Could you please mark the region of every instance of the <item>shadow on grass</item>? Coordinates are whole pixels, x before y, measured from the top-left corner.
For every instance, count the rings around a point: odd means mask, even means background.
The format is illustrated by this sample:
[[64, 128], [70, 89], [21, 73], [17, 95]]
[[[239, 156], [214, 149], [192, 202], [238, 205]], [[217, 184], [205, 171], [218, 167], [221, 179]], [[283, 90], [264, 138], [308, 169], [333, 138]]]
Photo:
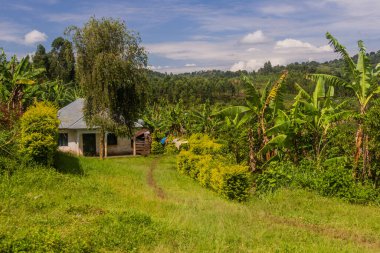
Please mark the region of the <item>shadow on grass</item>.
[[81, 165], [79, 160], [76, 156], [66, 153], [58, 152], [58, 153], [55, 160], [55, 167], [58, 172], [65, 174], [70, 174], [82, 176], [84, 175], [84, 171]]

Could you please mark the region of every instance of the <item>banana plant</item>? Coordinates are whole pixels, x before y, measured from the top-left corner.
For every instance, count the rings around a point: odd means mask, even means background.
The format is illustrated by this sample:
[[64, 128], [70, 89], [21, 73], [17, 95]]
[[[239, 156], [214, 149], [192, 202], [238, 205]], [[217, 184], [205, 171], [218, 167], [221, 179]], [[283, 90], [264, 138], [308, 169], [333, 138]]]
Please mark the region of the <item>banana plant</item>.
[[[242, 106], [234, 106], [226, 108], [220, 111], [219, 114], [224, 115], [230, 115], [234, 116], [237, 114], [248, 115], [249, 119], [248, 139], [249, 143], [249, 164], [252, 172], [257, 171], [257, 164], [258, 160], [264, 160], [259, 153], [257, 147], [261, 148], [269, 143], [269, 139], [266, 132], [267, 132], [268, 121], [272, 121], [277, 112], [282, 106], [283, 98], [282, 100], [281, 88], [284, 81], [288, 74], [288, 72], [284, 71], [278, 80], [274, 83], [268, 82], [265, 88], [261, 93], [256, 87], [251, 79], [244, 77], [243, 79], [245, 87], [246, 101], [246, 105]], [[270, 160], [272, 153], [268, 150], [265, 155], [265, 160]]]
[[[323, 79], [319, 78], [312, 94], [308, 94], [300, 85], [296, 84], [296, 86], [299, 92], [295, 98], [295, 102], [288, 114], [282, 111], [279, 112], [274, 125], [271, 129], [268, 130], [268, 134], [273, 135], [270, 145], [275, 146], [275, 145], [290, 148], [297, 149], [297, 144], [303, 132], [305, 132], [312, 137], [312, 148], [314, 156], [319, 168], [328, 143], [327, 136], [328, 132], [335, 123], [347, 119], [352, 116], [352, 111], [343, 109], [346, 102], [346, 100], [335, 106], [332, 100], [334, 93], [334, 86], [328, 86], [327, 88]], [[264, 146], [264, 152], [268, 147]], [[297, 150], [293, 153], [297, 154]]]
[[[22, 102], [24, 94], [24, 90], [25, 86], [31, 85], [35, 85], [38, 77], [46, 70], [42, 68], [35, 69], [33, 68], [28, 56], [22, 58], [19, 63], [14, 55], [8, 63], [6, 60], [1, 60], [0, 77], [0, 87], [2, 99], [7, 104], [7, 108], [9, 112], [13, 112], [17, 114], [22, 114], [23, 106]], [[2, 52], [2, 59], [6, 58], [4, 52]]]
[[[332, 86], [341, 86], [349, 88], [355, 93], [359, 106], [359, 118], [364, 118], [368, 108], [368, 106], [374, 95], [380, 93], [379, 79], [380, 73], [380, 63], [375, 67], [373, 67], [368, 58], [363, 41], [358, 41], [358, 47], [359, 49], [357, 62], [355, 63], [348, 53], [345, 47], [338, 42], [338, 40], [329, 33], [326, 33], [326, 37], [329, 41], [330, 45], [335, 49], [335, 52], [339, 53], [347, 66], [347, 74], [349, 78], [349, 81], [331, 75], [319, 74], [310, 75], [310, 78], [316, 80], [320, 78], [328, 84]], [[355, 141], [355, 147], [354, 162], [355, 170], [354, 175], [356, 178], [356, 169], [358, 166], [358, 162], [361, 156], [366, 154], [366, 145], [363, 145], [363, 141], [366, 137], [364, 132], [362, 120], [359, 120]], [[363, 157], [363, 161], [362, 176], [364, 177], [368, 175], [369, 171], [366, 164], [367, 157]]]
[[71, 83], [64, 84], [60, 81], [56, 80], [57, 81], [51, 81], [45, 82], [39, 85], [27, 86], [25, 89], [25, 95], [22, 101], [27, 104], [36, 99], [43, 101], [51, 102], [55, 105], [60, 108], [68, 104], [78, 98], [82, 97], [80, 92], [80, 88], [75, 86]]
[[196, 108], [190, 111], [189, 118], [190, 122], [191, 123], [187, 125], [192, 129], [187, 129], [191, 131], [205, 133], [211, 136], [214, 136], [216, 131], [222, 122], [219, 118], [214, 116], [218, 113], [210, 106], [210, 102], [207, 100], [205, 104], [202, 104], [200, 108]]

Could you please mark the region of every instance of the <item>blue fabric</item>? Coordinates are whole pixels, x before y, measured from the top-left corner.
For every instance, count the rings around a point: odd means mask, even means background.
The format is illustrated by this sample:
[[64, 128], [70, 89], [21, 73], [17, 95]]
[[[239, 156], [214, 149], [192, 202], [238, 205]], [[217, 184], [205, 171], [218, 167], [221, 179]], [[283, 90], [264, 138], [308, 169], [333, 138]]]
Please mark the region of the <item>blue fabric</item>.
[[165, 145], [165, 144], [167, 137], [165, 137], [161, 139], [160, 143], [163, 145]]

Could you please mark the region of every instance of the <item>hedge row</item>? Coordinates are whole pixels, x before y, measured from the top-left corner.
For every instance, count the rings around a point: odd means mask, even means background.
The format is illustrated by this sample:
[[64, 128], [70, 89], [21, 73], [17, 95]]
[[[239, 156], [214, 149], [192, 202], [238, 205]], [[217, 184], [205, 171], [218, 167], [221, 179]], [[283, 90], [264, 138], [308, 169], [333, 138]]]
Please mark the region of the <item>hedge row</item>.
[[231, 164], [221, 155], [224, 153], [224, 146], [214, 141], [206, 135], [195, 134], [189, 140], [189, 151], [182, 150], [178, 156], [177, 161], [177, 167], [179, 172], [196, 180], [203, 186], [212, 189], [228, 199], [242, 201], [247, 199], [251, 185], [251, 177], [246, 166]]

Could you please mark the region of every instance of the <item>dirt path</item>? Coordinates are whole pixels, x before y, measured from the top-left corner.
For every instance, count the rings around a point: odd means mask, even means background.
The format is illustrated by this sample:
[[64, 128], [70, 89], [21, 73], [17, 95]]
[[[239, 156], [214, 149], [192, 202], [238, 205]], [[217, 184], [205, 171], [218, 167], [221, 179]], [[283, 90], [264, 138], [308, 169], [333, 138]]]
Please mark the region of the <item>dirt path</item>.
[[154, 174], [153, 176], [154, 170], [155, 170], [160, 159], [159, 158], [155, 158], [152, 162], [149, 168], [149, 170], [147, 176], [147, 182], [149, 186], [153, 188], [156, 194], [160, 199], [164, 199], [165, 198], [165, 194], [162, 188], [158, 186], [154, 178]]
[[266, 217], [272, 222], [278, 224], [300, 228], [318, 234], [332, 238], [342, 240], [349, 242], [353, 242], [364, 247], [380, 250], [380, 242], [379, 238], [377, 238], [366, 236], [350, 231], [335, 228], [322, 225], [311, 224], [307, 224], [300, 221], [296, 219], [292, 219], [275, 216], [270, 216]]

